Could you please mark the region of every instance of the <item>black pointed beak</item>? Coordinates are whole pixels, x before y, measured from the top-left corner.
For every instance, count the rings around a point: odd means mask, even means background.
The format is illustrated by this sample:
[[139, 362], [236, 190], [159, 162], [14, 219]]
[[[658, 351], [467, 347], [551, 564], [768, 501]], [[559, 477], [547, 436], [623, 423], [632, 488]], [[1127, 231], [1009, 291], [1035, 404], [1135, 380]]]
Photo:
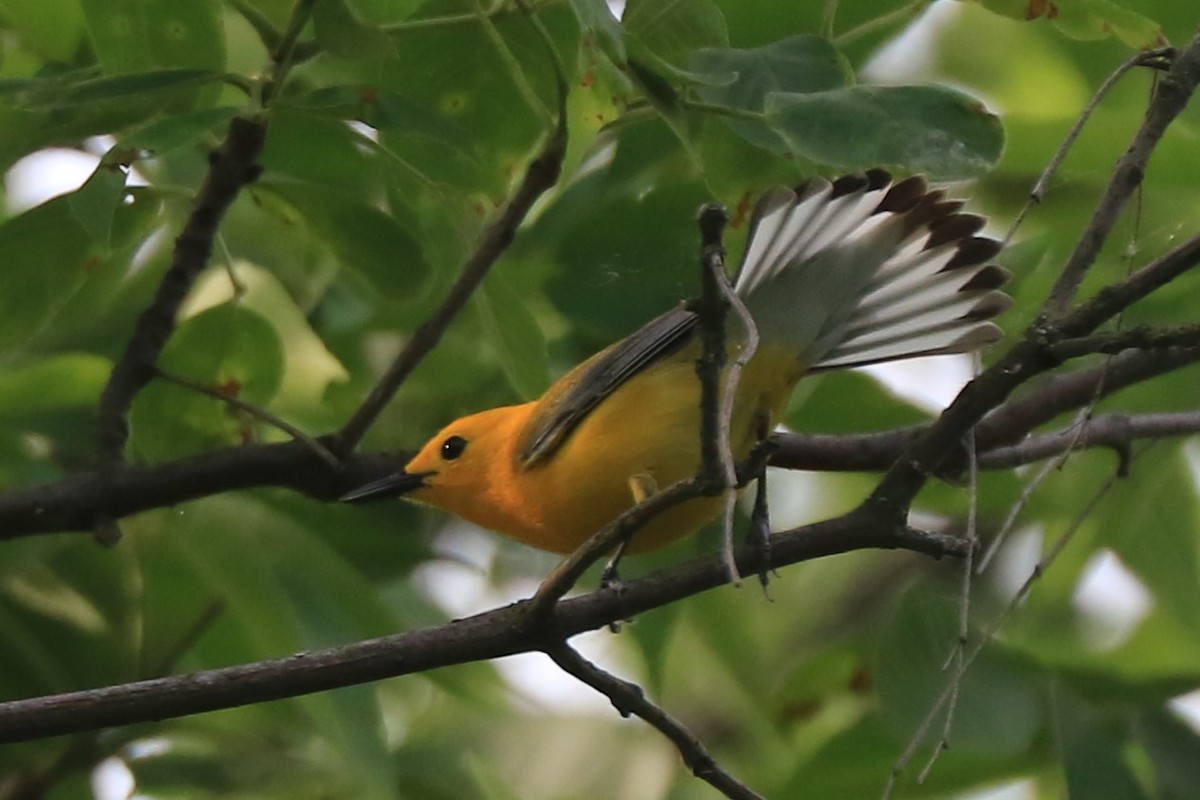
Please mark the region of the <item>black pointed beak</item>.
[[426, 478], [433, 473], [415, 473], [399, 472], [370, 482], [348, 492], [339, 497], [340, 502], [354, 503], [392, 497], [397, 497], [424, 486]]

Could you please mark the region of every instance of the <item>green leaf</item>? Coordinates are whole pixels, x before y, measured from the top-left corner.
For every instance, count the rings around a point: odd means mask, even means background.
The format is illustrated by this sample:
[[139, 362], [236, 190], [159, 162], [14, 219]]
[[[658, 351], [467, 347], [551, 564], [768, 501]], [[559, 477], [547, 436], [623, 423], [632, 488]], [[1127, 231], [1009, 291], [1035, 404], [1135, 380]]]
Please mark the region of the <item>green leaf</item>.
[[691, 51], [701, 47], [728, 46], [729, 38], [723, 14], [713, 0], [673, 0], [669, 3], [658, 0], [628, 0], [620, 23], [627, 32], [663, 60], [678, 66], [686, 64]]
[[1069, 796], [1091, 800], [1140, 800], [1148, 797], [1131, 767], [1125, 760], [1127, 745], [1126, 720], [1116, 715], [1106, 717], [1101, 711], [1090, 707], [1083, 701], [1064, 690], [1054, 695], [1056, 728], [1060, 737]]
[[[942, 668], [958, 637], [956, 599], [924, 587], [916, 587], [904, 597], [899, 614], [884, 629], [878, 655], [875, 684], [886, 719], [900, 738], [911, 735], [950, 681], [951, 672]], [[1023, 672], [993, 649], [985, 649], [964, 675], [959, 689], [951, 736], [955, 748], [998, 758], [1016, 756], [1032, 744], [1041, 722], [1041, 705], [1036, 687]]]
[[168, 68], [187, 68], [205, 70], [222, 70], [226, 62], [221, 20], [221, 4], [215, 0], [189, 0], [183, 3], [172, 0], [81, 0], [93, 46], [106, 73], [113, 75]]
[[1072, 38], [1086, 40], [1107, 38], [1114, 34], [1130, 47], [1139, 50], [1164, 46], [1166, 40], [1158, 23], [1112, 0], [1001, 0], [982, 0], [981, 5], [994, 13], [1022, 21], [1048, 19], [1065, 35]]
[[156, 156], [161, 156], [185, 145], [198, 143], [218, 127], [226, 124], [238, 111], [236, 107], [226, 106], [187, 112], [153, 120], [132, 129], [122, 136], [118, 148], [144, 150]]
[[313, 21], [318, 42], [331, 53], [344, 57], [362, 59], [377, 59], [396, 54], [395, 45], [384, 31], [359, 19], [344, 0], [324, 0], [315, 5], [313, 12]]
[[[300, 181], [322, 194], [334, 191], [351, 199], [374, 194], [381, 188], [380, 166], [377, 158], [362, 141], [363, 137], [341, 120], [306, 112], [276, 109], [260, 161], [271, 183]], [[280, 181], [277, 175], [286, 176], [286, 181]]]
[[95, 243], [102, 251], [108, 248], [111, 238], [113, 224], [117, 208], [125, 192], [126, 173], [122, 168], [101, 162], [92, 175], [79, 189], [67, 195], [73, 215]]
[[17, 30], [25, 43], [47, 59], [67, 62], [77, 50], [83, 28], [83, 18], [77, 0], [39, 0], [33, 3], [26, 0], [0, 0], [0, 15]]
[[79, 140], [94, 135], [120, 135], [130, 126], [141, 125], [190, 106], [195, 102], [197, 90], [216, 81], [221, 75], [213, 71], [186, 69], [154, 70], [139, 74], [97, 78], [90, 68], [27, 82], [22, 86], [10, 85], [12, 104], [0, 104], [0, 165], [6, 164], [29, 152], [56, 144], [76, 145]]
[[58, 311], [88, 277], [90, 237], [78, 220], [68, 197], [58, 197], [0, 224], [0, 253], [4, 254], [0, 268], [0, 351], [25, 343], [55, 317]]
[[810, 94], [774, 93], [767, 96], [766, 107], [767, 120], [795, 155], [844, 169], [860, 169], [881, 166], [925, 173], [936, 179], [955, 179], [979, 176], [993, 167], [999, 159], [1005, 138], [999, 120], [977, 100], [961, 92], [937, 86], [857, 86]]
[[1200, 737], [1195, 729], [1166, 709], [1156, 708], [1146, 711], [1137, 718], [1135, 725], [1135, 734], [1145, 750], [1154, 768], [1160, 797], [1164, 800], [1185, 800], [1194, 794], [1196, 787], [1200, 786]]
[[546, 343], [541, 329], [525, 301], [500, 274], [493, 272], [485, 281], [480, 292], [475, 295], [475, 301], [484, 327], [497, 350], [506, 374], [519, 395], [526, 399], [533, 399], [541, 395], [550, 384], [550, 373]]
[[422, 0], [347, 0], [349, 6], [356, 16], [370, 23], [380, 25], [399, 22], [408, 18], [423, 5]]
[[571, 5], [585, 34], [591, 35], [605, 44], [616, 61], [623, 62], [627, 56], [624, 39], [624, 32], [621, 22], [614, 16], [610, 7], [606, 0], [570, 0]]
[[[890, 735], [877, 717], [868, 717], [846, 728], [802, 762], [794, 773], [773, 796], [792, 798], [877, 798], [906, 743], [905, 739]], [[950, 749], [943, 753], [924, 781], [918, 783], [916, 776], [927, 759], [927, 750], [920, 750], [917, 757], [898, 778], [896, 791], [893, 796], [907, 800], [944, 800], [949, 797], [967, 796], [985, 786], [1022, 778], [1055, 767], [1045, 748], [1027, 755], [1003, 758], [957, 749], [952, 741]]]
[[[763, 113], [769, 95], [778, 92], [805, 94], [841, 88], [852, 82], [852, 74], [848, 64], [828, 40], [814, 35], [800, 35], [779, 40], [758, 48], [746, 49], [725, 48], [696, 50], [691, 55], [688, 66], [695, 71], [712, 74], [730, 73], [737, 78], [722, 85], [703, 85], [695, 87], [698, 96], [707, 103], [729, 109]], [[784, 140], [763, 121], [740, 119], [724, 119], [729, 126], [754, 144], [778, 152], [786, 152], [787, 146]]]
[[[269, 402], [280, 385], [283, 366], [283, 345], [272, 324], [260, 315], [232, 302], [214, 307], [185, 321], [166, 345], [158, 363], [162, 371], [235, 396], [240, 399], [261, 406]], [[153, 382], [140, 393], [131, 412], [132, 444], [144, 457], [159, 460], [202, 451], [223, 444], [236, 444], [252, 438], [252, 421], [231, 410], [227, 403], [162, 380]]]
[[51, 107], [64, 107], [74, 103], [82, 103], [123, 99], [127, 97], [156, 93], [175, 93], [187, 88], [201, 86], [219, 79], [220, 73], [200, 69], [172, 68], [88, 80], [69, 86], [63, 94]]
[[1163, 607], [1176, 615], [1180, 622], [1194, 631], [1196, 640], [1200, 642], [1200, 609], [1191, 597], [1200, 581], [1200, 557], [1197, 552], [1198, 543], [1194, 528], [1196, 493], [1194, 483], [1187, 476], [1182, 453], [1177, 450], [1170, 454], [1158, 454], [1163, 463], [1172, 465], [1171, 469], [1157, 470], [1143, 469], [1133, 471], [1124, 485], [1104, 505], [1105, 511], [1096, 518], [1100, 526], [1100, 542], [1113, 548], [1124, 564], [1134, 571]]
[[321, 191], [317, 186], [272, 181], [259, 183], [258, 189], [273, 194], [287, 203], [301, 215], [317, 237], [335, 253], [343, 267], [365, 278], [380, 292], [394, 300], [401, 299], [418, 291], [428, 273], [428, 266], [415, 239], [397, 220], [374, 207], [358, 200]]
[[1069, 0], [1062, 4], [1059, 15], [1054, 20], [1057, 27], [1066, 35], [1081, 39], [1104, 38], [1114, 34], [1131, 49], [1142, 50], [1165, 46], [1167, 41], [1158, 23], [1124, 6], [1110, 0]]
[[96, 355], [81, 353], [65, 353], [55, 355], [17, 367], [9, 367], [0, 371], [0, 417], [22, 417], [36, 410], [39, 414], [52, 409], [93, 406], [96, 402], [112, 368], [108, 359]]
[[305, 95], [287, 98], [288, 106], [308, 112], [333, 115], [340, 119], [360, 119], [375, 128], [397, 134], [427, 137], [466, 151], [471, 149], [475, 138], [472, 133], [453, 121], [395, 92], [385, 91], [373, 86], [329, 86]]

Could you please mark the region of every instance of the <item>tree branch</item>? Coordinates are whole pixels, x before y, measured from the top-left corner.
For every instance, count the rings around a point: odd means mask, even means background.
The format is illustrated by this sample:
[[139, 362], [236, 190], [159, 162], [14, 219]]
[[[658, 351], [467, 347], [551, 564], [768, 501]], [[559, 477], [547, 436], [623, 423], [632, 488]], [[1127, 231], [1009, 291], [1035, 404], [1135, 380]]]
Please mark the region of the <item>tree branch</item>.
[[566, 101], [568, 90], [564, 66], [557, 51], [537, 18], [530, 16], [533, 25], [549, 51], [556, 78], [557, 102], [557, 118], [555, 126], [538, 154], [527, 168], [521, 183], [500, 214], [484, 230], [478, 245], [442, 304], [418, 328], [363, 402], [332, 440], [331, 447], [336, 455], [345, 457], [355, 449], [371, 425], [415, 368], [436, 345], [498, 259], [514, 240], [517, 230], [538, 198], [557, 183], [566, 152], [568, 137]]
[[50, 484], [0, 492], [0, 541], [32, 534], [90, 531], [95, 517], [102, 515], [116, 520], [132, 514], [241, 489], [272, 486], [287, 487], [319, 500], [331, 501], [346, 492], [374, 479], [400, 470], [410, 454], [374, 454], [351, 457], [335, 471], [304, 442], [294, 441], [280, 444], [256, 444], [223, 449], [175, 461], [151, 465], [133, 465], [71, 476]]
[[[193, 210], [175, 243], [171, 263], [159, 284], [153, 301], [138, 317], [134, 329], [101, 394], [97, 423], [97, 453], [102, 464], [110, 465], [122, 462], [128, 431], [127, 415], [137, 393], [154, 377], [157, 360], [174, 329], [179, 310], [200, 273], [207, 266], [220, 222], [243, 187], [256, 179], [260, 170], [257, 161], [265, 142], [269, 118], [260, 112], [240, 115], [232, 120], [224, 143], [210, 158], [209, 170], [198, 192]], [[288, 25], [271, 54], [274, 62], [270, 77], [262, 87], [261, 105], [265, 107], [286, 78], [295, 44], [310, 16], [315, 0], [297, 0]]]
[[663, 709], [647, 699], [640, 685], [620, 679], [595, 665], [566, 644], [561, 642], [546, 648], [545, 653], [564, 671], [607, 697], [622, 717], [638, 716], [660, 732], [675, 745], [684, 761], [695, 776], [707, 782], [727, 797], [745, 800], [762, 800], [762, 796], [754, 792], [725, 771], [695, 736]]
[[987, 414], [977, 427], [977, 442], [981, 453], [990, 451], [1003, 445], [1016, 443], [1040, 426], [1067, 412], [1080, 408], [1119, 390], [1200, 361], [1200, 348], [1174, 348], [1165, 350], [1131, 351], [1121, 353], [1095, 366], [1043, 378]]
[[[79, 731], [151, 721], [291, 697], [522, 652], [539, 651], [583, 631], [593, 630], [729, 582], [722, 558], [713, 553], [614, 587], [559, 601], [539, 625], [527, 625], [531, 601], [524, 601], [443, 625], [255, 663], [76, 692], [0, 703], [0, 742], [25, 741]], [[774, 535], [767, 568], [776, 569], [805, 560], [867, 548], [901, 548], [937, 557], [964, 555], [965, 543], [956, 537], [878, 524], [876, 520], [855, 513]], [[739, 564], [756, 568], [763, 554], [744, 544], [735, 550]]]
[[1116, 413], [1097, 416], [1079, 426], [1029, 438], [1018, 444], [994, 449], [980, 458], [980, 467], [988, 469], [1008, 469], [1053, 457], [1067, 451], [1103, 447], [1115, 450], [1125, 460], [1134, 441], [1185, 436], [1200, 432], [1200, 409], [1194, 411], [1129, 415]]
[[[411, 452], [350, 455], [336, 471], [301, 442], [244, 445], [154, 465], [132, 465], [71, 476], [50, 484], [0, 492], [0, 541], [28, 535], [62, 532], [89, 532], [97, 515], [118, 519], [129, 515], [241, 489], [275, 486], [289, 488], [318, 500], [330, 501], [351, 489], [402, 469]], [[1122, 352], [1104, 364], [1043, 378], [987, 414], [977, 427], [977, 440], [983, 469], [1008, 468], [990, 459], [989, 453], [1016, 443], [1055, 418], [1129, 386], [1195, 363], [1200, 357], [1200, 347]], [[780, 468], [822, 471], [878, 472], [888, 469], [910, 443], [929, 427], [924, 425], [866, 434], [775, 434], [769, 464]], [[1031, 464], [1038, 459], [1033, 449], [1010, 451], [1007, 462], [1023, 453]], [[1140, 416], [1129, 417], [1136, 431]], [[943, 472], [954, 476], [955, 470], [943, 467]], [[587, 570], [582, 566], [573, 580]], [[1085, 446], [1105, 446], [1096, 441]]]
[[195, 205], [183, 230], [176, 240], [171, 262], [159, 285], [154, 299], [138, 318], [133, 331], [102, 392], [98, 412], [98, 454], [101, 461], [110, 465], [122, 462], [128, 431], [127, 415], [135, 395], [154, 377], [156, 361], [174, 329], [178, 312], [198, 276], [207, 265], [219, 223], [241, 189], [257, 177], [257, 160], [265, 141], [267, 122], [266, 117], [251, 118], [240, 116], [232, 119], [225, 143], [212, 155], [208, 174], [198, 193]]
[[1082, 239], [1059, 280], [1041, 318], [1027, 329], [1022, 340], [962, 390], [936, 423], [909, 444], [863, 505], [864, 512], [902, 519], [919, 490], [950, 454], [955, 452], [962, 437], [992, 409], [1001, 404], [1021, 384], [1056, 365], [1048, 346], [1067, 339], [1087, 335], [1130, 303], [1194, 264], [1196, 239], [1169, 253], [1070, 313], [1059, 312], [1074, 296], [1076, 287], [1107, 237], [1117, 212], [1139, 181], [1148, 159], [1168, 123], [1183, 109], [1200, 79], [1200, 33], [1178, 55], [1151, 103], [1147, 118], [1126, 155], [1121, 159], [1114, 177]]
[[1059, 316], [1067, 310], [1117, 219], [1120, 210], [1135, 188], [1141, 184], [1149, 157], [1170, 124], [1187, 105], [1200, 79], [1200, 36], [1176, 54], [1172, 64], [1159, 81], [1142, 126], [1128, 149], [1118, 162], [1107, 188], [1072, 254], [1052, 289], [1042, 310], [1044, 316]]

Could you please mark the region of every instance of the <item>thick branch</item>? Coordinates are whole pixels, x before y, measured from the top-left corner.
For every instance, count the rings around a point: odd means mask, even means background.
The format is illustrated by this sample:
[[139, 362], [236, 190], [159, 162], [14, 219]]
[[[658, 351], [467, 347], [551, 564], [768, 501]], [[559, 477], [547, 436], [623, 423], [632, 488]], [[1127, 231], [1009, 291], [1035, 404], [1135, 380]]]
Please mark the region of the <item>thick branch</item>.
[[1045, 377], [986, 415], [976, 428], [977, 445], [981, 453], [1019, 441], [1035, 429], [1064, 413], [1077, 409], [1126, 387], [1200, 361], [1200, 348], [1172, 348], [1163, 350], [1129, 351], [1117, 355], [1095, 366], [1071, 372]]
[[[400, 470], [410, 457], [409, 453], [354, 455], [335, 471], [301, 441], [281, 444], [257, 444], [225, 449], [162, 464], [123, 466], [101, 473], [84, 473], [45, 485], [0, 492], [0, 541], [27, 535], [71, 531], [88, 532], [97, 514], [114, 519], [239, 489], [273, 486], [290, 488], [318, 500], [330, 500], [355, 487]], [[976, 428], [983, 468], [1005, 468], [987, 454], [1021, 441], [1033, 431], [1062, 414], [1084, 406], [1121, 389], [1199, 361], [1200, 348], [1171, 348], [1162, 350], [1126, 351], [1096, 366], [1043, 378], [986, 415]], [[928, 425], [867, 434], [776, 434], [770, 464], [782, 468], [827, 471], [883, 471], [892, 465], [902, 452]], [[1031, 449], [1012, 452], [1029, 454], [1025, 464], [1038, 460]], [[587, 569], [580, 566], [572, 581]]]
[[[296, 696], [459, 664], [543, 649], [568, 637], [659, 607], [726, 583], [728, 576], [722, 558], [711, 554], [615, 587], [560, 601], [540, 626], [525, 625], [529, 601], [430, 628], [262, 662], [58, 695], [0, 703], [0, 742], [25, 741], [79, 731], [151, 721]], [[768, 567], [774, 569], [801, 561], [866, 548], [901, 548], [934, 556], [963, 556], [966, 544], [960, 539], [934, 533], [894, 528], [854, 514], [785, 532], [773, 537]], [[756, 567], [763, 554], [744, 546], [735, 550], [739, 563]]]
[[988, 469], [1006, 469], [1053, 457], [1067, 451], [1099, 447], [1111, 448], [1124, 458], [1135, 441], [1185, 436], [1200, 432], [1200, 411], [1146, 414], [1141, 415], [1107, 414], [1092, 418], [1078, 428], [1069, 428], [1052, 433], [1029, 438], [1015, 445], [997, 448], [980, 457], [980, 467]]
[[297, 441], [280, 444], [260, 444], [224, 449], [156, 465], [134, 465], [72, 476], [48, 485], [0, 491], [0, 541], [26, 535], [91, 530], [93, 520], [99, 515], [115, 519], [229, 491], [268, 486], [287, 487], [319, 500], [330, 500], [373, 479], [400, 470], [411, 454], [365, 455], [350, 458], [335, 471], [304, 442]]

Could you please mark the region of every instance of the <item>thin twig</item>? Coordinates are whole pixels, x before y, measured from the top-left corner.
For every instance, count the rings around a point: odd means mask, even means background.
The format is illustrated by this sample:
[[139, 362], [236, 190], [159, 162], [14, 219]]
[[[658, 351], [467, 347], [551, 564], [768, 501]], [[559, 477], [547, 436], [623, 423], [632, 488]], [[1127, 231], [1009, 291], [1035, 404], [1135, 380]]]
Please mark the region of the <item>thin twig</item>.
[[543, 620], [589, 568], [623, 541], [627, 541], [638, 530], [657, 515], [688, 500], [703, 496], [708, 484], [697, 476], [678, 482], [657, 492], [626, 511], [594, 534], [556, 566], [542, 581], [529, 603], [528, 613], [531, 620]]
[[1107, 94], [1126, 73], [1135, 67], [1146, 64], [1148, 53], [1139, 52], [1122, 64], [1107, 77], [1077, 117], [1069, 132], [1052, 157], [1030, 191], [1025, 202], [1017, 214], [1003, 240], [1006, 248], [1033, 205], [1041, 203], [1051, 180], [1100, 103]]
[[[1089, 334], [1097, 327], [1127, 309], [1134, 303], [1200, 264], [1200, 233], [1139, 269], [1123, 281], [1107, 286], [1055, 325], [1060, 335], [1057, 341], [1046, 342], [1051, 345]], [[1183, 328], [1185, 335], [1190, 335], [1191, 328]]]
[[1063, 314], [1071, 304], [1081, 284], [1117, 219], [1119, 212], [1135, 188], [1141, 183], [1149, 157], [1169, 125], [1186, 106], [1200, 79], [1200, 37], [1179, 52], [1170, 69], [1158, 85], [1144, 121], [1129, 148], [1118, 161], [1108, 186], [1081, 237], [1049, 294], [1042, 308], [1042, 314], [1051, 317]]
[[[985, 647], [989, 645], [1009, 617], [1030, 593], [1034, 584], [1061, 553], [1096, 507], [1116, 482], [1119, 475], [1114, 471], [1072, 521], [1068, 527], [1033, 569], [1028, 577], [973, 647], [964, 656], [962, 668], [968, 669]], [[943, 708], [957, 690], [956, 681], [950, 680], [939, 696], [933, 702], [910, 739], [905, 749], [893, 764], [882, 794], [882, 800], [889, 800], [895, 788], [897, 780], [909, 764]]]
[[342, 463], [333, 453], [316, 439], [310, 436], [300, 429], [267, 410], [229, 393], [156, 368], [156, 376], [169, 382], [212, 398], [245, 413], [258, 420], [286, 432], [294, 439], [303, 443], [334, 470]]
[[[987, 569], [995, 555], [1007, 539], [1009, 533], [1036, 490], [1050, 475], [1064, 464], [1073, 443], [1078, 442], [1080, 437], [1072, 435], [1070, 443], [1058, 452], [1058, 457], [1044, 464], [1023, 487], [1018, 497], [1009, 509], [1003, 522], [980, 559], [977, 570], [981, 573]], [[1091, 412], [1087, 407], [1079, 411], [1074, 422], [1066, 430], [1080, 429]]]
[[245, 284], [237, 275], [234, 266], [232, 254], [224, 237], [218, 233], [215, 239], [215, 243], [220, 252], [220, 259], [230, 283], [232, 291], [232, 300], [236, 301], [244, 297], [248, 290]]
[[[749, 310], [730, 284], [723, 272], [718, 284], [730, 307], [738, 317], [743, 329], [741, 348], [729, 364], [722, 396], [721, 421], [721, 442], [722, 466], [727, 487], [738, 486], [737, 468], [732, 455], [731, 431], [734, 408], [742, 372], [757, 351], [760, 341], [757, 326]], [[738, 494], [730, 490], [725, 495], [723, 552], [732, 579], [738, 578], [733, 553], [734, 543], [733, 526]], [[765, 474], [758, 479], [765, 480]]]
[[1114, 355], [1126, 350], [1134, 349], [1145, 350], [1175, 348], [1191, 348], [1200, 346], [1200, 323], [1168, 328], [1156, 328], [1145, 326], [1067, 339], [1050, 345], [1046, 350], [1053, 359], [1064, 360], [1095, 354]]
[[[941, 737], [932, 750], [928, 760], [918, 776], [917, 782], [923, 784], [932, 770], [940, 755], [949, 748], [951, 731], [960, 694], [962, 681], [966, 671], [965, 652], [969, 640], [970, 624], [970, 605], [972, 585], [974, 555], [978, 548], [978, 461], [973, 430], [966, 435], [966, 445], [968, 469], [968, 511], [965, 537], [969, 545], [961, 569], [958, 623], [958, 633], [942, 671], [950, 670], [950, 684], [952, 688], [943, 722]], [[976, 373], [979, 371], [979, 355], [975, 354]]]
[[763, 800], [762, 796], [753, 791], [725, 771], [699, 740], [663, 709], [646, 698], [643, 689], [636, 684], [620, 679], [586, 659], [563, 641], [545, 649], [546, 654], [564, 671], [608, 698], [614, 707], [623, 717], [636, 716], [651, 725], [675, 745], [685, 763], [695, 776], [708, 783], [727, 797], [743, 800]]
[[1200, 360], [1200, 347], [1124, 352], [1100, 365], [1044, 377], [986, 415], [975, 430], [981, 453], [989, 453], [1000, 447], [1019, 443], [1031, 432], [1062, 414], [1089, 405], [1094, 397], [1099, 399], [1119, 390], [1193, 364]]
[[271, 54], [273, 65], [269, 79], [262, 84], [261, 101], [264, 108], [270, 104], [276, 94], [283, 86], [289, 72], [294, 63], [296, 46], [300, 36], [308, 24], [318, 0], [297, 0], [277, 46], [272, 49]]

